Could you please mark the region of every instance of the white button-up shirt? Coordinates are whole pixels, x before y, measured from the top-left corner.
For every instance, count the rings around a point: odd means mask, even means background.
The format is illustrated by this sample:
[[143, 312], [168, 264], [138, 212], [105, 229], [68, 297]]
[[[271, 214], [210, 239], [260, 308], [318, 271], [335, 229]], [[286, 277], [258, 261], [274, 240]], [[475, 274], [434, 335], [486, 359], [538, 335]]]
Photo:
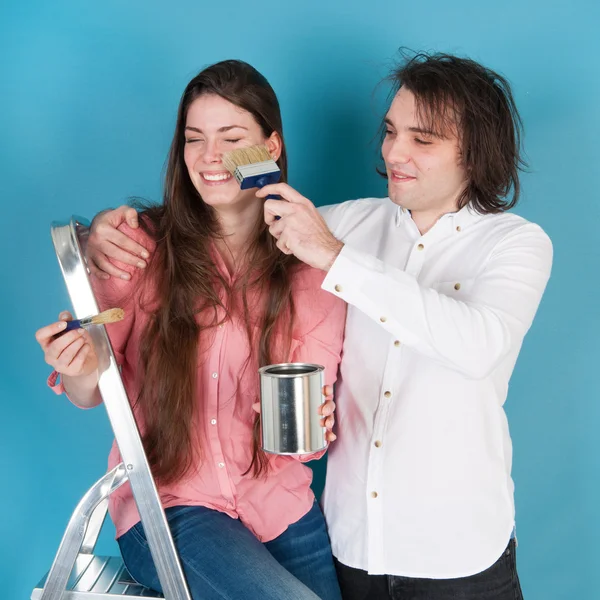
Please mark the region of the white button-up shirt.
[[443, 217], [423, 236], [407, 212], [386, 199], [363, 199], [321, 209], [333, 233], [346, 244], [323, 282], [323, 287], [349, 303], [340, 379], [336, 387], [338, 440], [330, 446], [323, 504], [334, 554], [343, 564], [377, 574], [432, 578], [452, 578], [473, 575], [491, 566], [505, 550], [514, 526], [514, 499], [511, 475], [512, 446], [504, 406], [509, 382], [524, 336], [531, 325], [551, 271], [552, 243], [540, 227], [513, 214], [477, 215], [468, 207]]

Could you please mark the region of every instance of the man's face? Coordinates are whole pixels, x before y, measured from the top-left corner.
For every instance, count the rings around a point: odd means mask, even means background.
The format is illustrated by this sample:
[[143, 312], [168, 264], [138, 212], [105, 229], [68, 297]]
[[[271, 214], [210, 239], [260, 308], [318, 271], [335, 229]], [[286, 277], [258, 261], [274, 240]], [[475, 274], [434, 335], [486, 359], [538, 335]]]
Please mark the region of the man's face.
[[461, 162], [459, 142], [455, 131], [448, 131], [441, 137], [425, 129], [417, 117], [414, 93], [402, 87], [395, 97], [386, 116], [386, 133], [382, 148], [382, 155], [385, 162], [388, 179], [389, 198], [396, 204], [415, 213], [429, 213], [436, 216], [457, 210], [457, 202], [467, 183], [467, 174]]

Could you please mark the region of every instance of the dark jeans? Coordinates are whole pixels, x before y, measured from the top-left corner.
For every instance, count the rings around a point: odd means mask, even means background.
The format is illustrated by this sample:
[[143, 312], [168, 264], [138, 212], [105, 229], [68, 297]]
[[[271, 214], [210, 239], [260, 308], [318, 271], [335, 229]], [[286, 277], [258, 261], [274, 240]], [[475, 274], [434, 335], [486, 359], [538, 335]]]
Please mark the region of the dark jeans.
[[452, 579], [424, 579], [399, 576], [371, 575], [364, 571], [346, 566], [334, 559], [342, 594], [343, 600], [524, 600], [516, 569], [515, 539], [511, 539], [510, 543], [497, 562], [483, 572], [467, 577]]
[[[218, 511], [199, 506], [179, 506], [165, 509], [166, 514], [193, 600], [319, 600], [342, 600], [333, 563], [330, 545], [323, 515], [316, 501], [311, 510], [274, 540], [262, 543], [238, 520]], [[123, 558], [130, 573], [139, 583], [162, 592], [141, 522], [117, 539]]]

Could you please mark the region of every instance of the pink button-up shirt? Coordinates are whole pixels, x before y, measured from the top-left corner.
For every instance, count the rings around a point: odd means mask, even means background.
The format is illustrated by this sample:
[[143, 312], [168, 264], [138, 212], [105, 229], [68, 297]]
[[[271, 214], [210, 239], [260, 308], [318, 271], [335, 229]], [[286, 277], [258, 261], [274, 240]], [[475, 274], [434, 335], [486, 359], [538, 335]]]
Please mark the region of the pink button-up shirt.
[[[252, 431], [255, 414], [251, 404], [258, 401], [259, 383], [257, 371], [247, 364], [250, 352], [245, 324], [239, 316], [233, 315], [230, 320], [203, 332], [197, 367], [197, 406], [193, 434], [202, 448], [200, 465], [177, 483], [158, 487], [164, 508], [179, 505], [202, 505], [240, 519], [262, 542], [274, 539], [309, 511], [315, 499], [311, 489], [312, 472], [302, 461], [320, 457], [323, 452], [303, 457], [268, 455], [270, 468], [266, 476], [243, 475], [252, 461]], [[342, 301], [321, 289], [324, 273], [302, 265], [294, 276], [292, 289], [296, 314], [289, 361], [317, 363], [325, 366], [325, 382], [332, 385], [336, 378], [342, 344], [346, 307]], [[142, 333], [148, 321], [148, 314], [140, 304], [140, 272], [119, 264], [133, 274], [130, 282], [114, 278], [107, 281], [95, 280], [94, 286], [101, 310], [119, 306], [126, 310], [125, 320], [106, 327], [130, 401], [135, 401], [139, 392], [141, 375], [137, 367]], [[129, 483], [111, 494], [109, 508], [118, 538], [140, 520]], [[124, 225], [120, 229], [147, 247], [153, 247], [152, 240], [139, 229], [133, 230]], [[114, 442], [108, 461], [109, 470], [122, 461], [117, 446]], [[65, 390], [53, 374], [48, 382], [58, 394]], [[215, 251], [215, 259], [223, 276], [230, 277], [223, 262]], [[144, 428], [140, 411], [133, 409], [141, 434]]]

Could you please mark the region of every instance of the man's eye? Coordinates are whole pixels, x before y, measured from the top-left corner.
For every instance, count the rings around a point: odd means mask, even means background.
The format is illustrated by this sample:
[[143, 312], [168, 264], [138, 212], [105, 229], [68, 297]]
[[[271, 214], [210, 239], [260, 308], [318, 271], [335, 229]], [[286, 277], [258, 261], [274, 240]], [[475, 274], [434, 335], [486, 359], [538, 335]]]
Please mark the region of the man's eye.
[[385, 135], [388, 136], [388, 135], [392, 135], [395, 133], [391, 130], [387, 129], [385, 131]]
[[204, 141], [200, 138], [186, 138], [185, 143], [187, 144]]
[[242, 138], [239, 138], [235, 139], [225, 139], [226, 142], [231, 143], [235, 143], [240, 141], [241, 139]]
[[432, 143], [432, 142], [424, 140], [420, 138], [415, 138], [415, 142], [421, 145], [431, 145]]

